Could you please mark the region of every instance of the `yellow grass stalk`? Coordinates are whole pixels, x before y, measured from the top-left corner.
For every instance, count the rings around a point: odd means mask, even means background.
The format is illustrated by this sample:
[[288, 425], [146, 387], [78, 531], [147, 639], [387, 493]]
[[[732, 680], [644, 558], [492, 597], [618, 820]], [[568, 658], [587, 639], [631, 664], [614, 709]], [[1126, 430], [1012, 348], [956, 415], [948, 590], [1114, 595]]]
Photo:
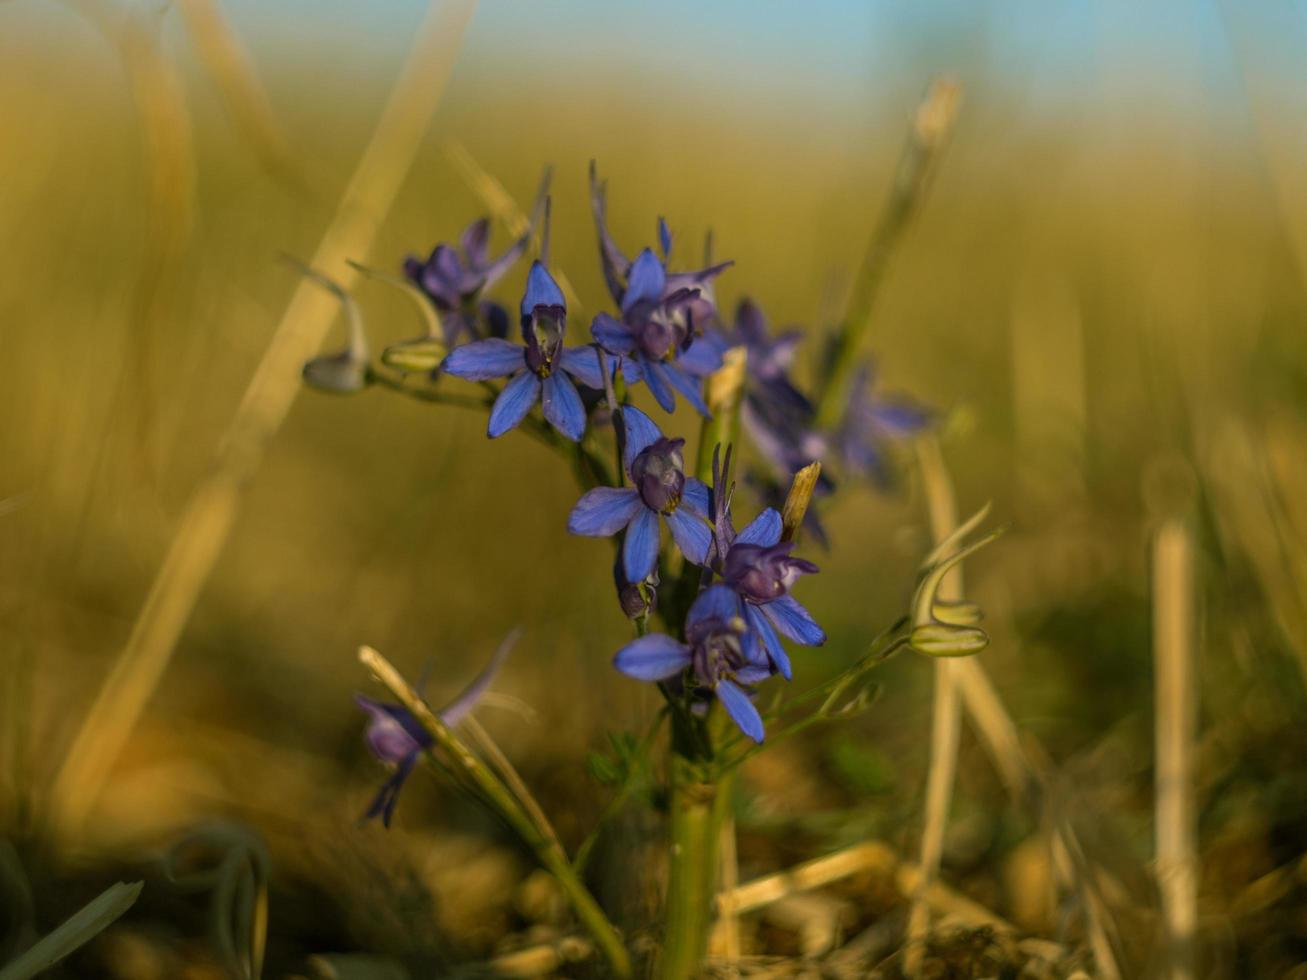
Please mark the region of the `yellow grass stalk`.
[[[956, 675], [959, 661], [952, 658], [941, 658], [934, 661], [934, 688], [929, 766], [927, 775], [925, 809], [919, 866], [920, 878], [914, 893], [908, 923], [905, 952], [905, 970], [909, 977], [916, 977], [921, 970], [924, 941], [930, 930], [930, 911], [927, 894], [937, 878], [956, 773], [961, 714]], [[940, 543], [953, 533], [957, 523], [956, 500], [937, 439], [931, 434], [918, 440], [917, 449], [933, 539]], [[943, 602], [958, 602], [963, 596], [961, 565], [950, 570], [941, 583], [937, 595]]]
[[1165, 976], [1170, 980], [1192, 980], [1195, 976], [1195, 937], [1197, 925], [1197, 898], [1196, 813], [1194, 797], [1194, 766], [1197, 711], [1194, 666], [1195, 629], [1193, 545], [1186, 525], [1174, 519], [1162, 524], [1153, 543], [1153, 639], [1155, 670], [1155, 802], [1156, 866], [1165, 936]]
[[204, 68], [217, 88], [234, 123], [251, 145], [263, 166], [275, 177], [298, 187], [305, 183], [275, 116], [272, 105], [260, 81], [249, 56], [224, 16], [218, 0], [180, 0], [177, 4], [188, 32]]
[[[162, 677], [183, 628], [235, 522], [245, 488], [256, 473], [269, 442], [286, 417], [300, 388], [300, 365], [318, 349], [338, 309], [337, 300], [307, 280], [298, 285], [217, 452], [212, 468], [189, 502], [164, 561], [130, 635], [55, 778], [50, 809], [54, 839], [66, 847], [77, 840], [114, 763]], [[345, 260], [365, 256], [413, 161], [451, 71], [476, 0], [453, 0], [431, 5], [371, 139], [310, 264], [350, 289], [359, 275]]]

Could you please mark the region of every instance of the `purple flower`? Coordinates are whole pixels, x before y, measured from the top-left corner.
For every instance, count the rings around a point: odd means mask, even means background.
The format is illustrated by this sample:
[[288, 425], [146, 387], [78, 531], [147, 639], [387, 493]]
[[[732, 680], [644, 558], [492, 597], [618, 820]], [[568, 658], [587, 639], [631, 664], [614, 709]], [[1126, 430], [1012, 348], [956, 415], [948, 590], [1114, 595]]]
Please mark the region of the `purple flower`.
[[730, 540], [718, 569], [728, 587], [738, 596], [741, 614], [762, 645], [772, 666], [788, 680], [792, 675], [790, 662], [777, 634], [803, 645], [814, 646], [824, 644], [826, 636], [807, 610], [788, 593], [801, 575], [818, 573], [816, 564], [792, 556], [793, 542], [781, 542], [782, 518], [776, 510], [767, 508], [738, 534], [731, 533], [728, 520], [725, 534]]
[[[365, 736], [370, 750], [378, 760], [395, 767], [393, 773], [380, 788], [365, 814], [365, 820], [380, 816], [384, 826], [389, 827], [401, 788], [415, 766], [421, 753], [431, 748], [433, 739], [408, 710], [399, 704], [379, 702], [362, 695], [355, 695], [355, 701], [370, 717]], [[468, 714], [485, 692], [494, 676], [516, 641], [519, 632], [515, 630], [501, 643], [488, 665], [456, 698], [436, 714], [449, 727], [455, 726]]]
[[879, 396], [874, 393], [875, 372], [869, 362], [856, 376], [845, 415], [833, 439], [834, 448], [849, 469], [872, 477], [883, 485], [889, 482], [890, 472], [885, 460], [885, 447], [889, 442], [911, 438], [926, 429], [933, 421], [933, 412], [908, 398]]
[[790, 380], [788, 373], [801, 333], [792, 329], [773, 337], [769, 335], [765, 317], [757, 305], [746, 299], [739, 304], [729, 342], [743, 345], [747, 348], [745, 396], [742, 407], [742, 421], [752, 440], [777, 473], [786, 477], [824, 454], [824, 442], [813, 429], [815, 409], [812, 403]]
[[686, 622], [686, 642], [682, 643], [665, 634], [651, 633], [628, 644], [615, 655], [614, 663], [618, 670], [635, 679], [654, 682], [669, 680], [691, 668], [694, 686], [713, 693], [745, 735], [761, 744], [764, 737], [763, 721], [744, 686], [758, 683], [771, 675], [770, 667], [755, 658], [756, 647], [739, 612], [737, 596], [728, 587], [719, 584], [711, 586], [700, 594], [691, 607]]
[[601, 487], [587, 492], [574, 507], [569, 517], [568, 530], [575, 535], [607, 537], [625, 529], [622, 557], [625, 581], [636, 584], [646, 579], [655, 568], [661, 544], [660, 515], [665, 518], [678, 547], [689, 562], [701, 565], [706, 561], [712, 535], [708, 520], [709, 492], [705, 483], [684, 474], [683, 439], [667, 439], [648, 415], [628, 405], [620, 411], [626, 434], [622, 461], [632, 486], [623, 488]]
[[709, 414], [700, 393], [701, 379], [721, 366], [722, 345], [701, 332], [716, 316], [708, 283], [732, 264], [728, 261], [696, 272], [672, 273], [664, 265], [673, 244], [665, 222], [659, 219], [659, 239], [664, 258], [660, 260], [652, 249], [646, 248], [631, 262], [616, 244], [607, 229], [605, 191], [591, 166], [592, 205], [596, 222], [605, 279], [622, 316], [619, 320], [606, 313], [597, 314], [590, 331], [605, 350], [623, 358], [623, 373], [629, 384], [644, 380], [663, 410], [673, 412], [678, 391], [703, 415]]
[[[443, 243], [436, 246], [424, 262], [411, 254], [404, 261], [404, 271], [407, 277], [424, 292], [443, 315], [441, 319], [447, 345], [452, 347], [464, 331], [471, 337], [479, 336], [474, 315], [479, 311], [475, 299], [505, 274], [526, 251], [543, 212], [551, 175], [545, 173], [527, 231], [496, 259], [488, 255], [489, 218], [477, 219], [462, 232], [458, 248]], [[493, 337], [494, 311], [480, 310], [489, 322]]]
[[592, 388], [602, 388], [604, 383], [600, 360], [603, 355], [593, 346], [563, 348], [566, 320], [565, 298], [542, 261], [532, 264], [521, 306], [521, 329], [524, 346], [497, 338], [474, 341], [453, 350], [442, 363], [444, 372], [466, 379], [480, 381], [509, 376], [491, 410], [487, 433], [493, 439], [517, 426], [537, 401], [542, 402], [545, 417], [555, 429], [574, 441], [579, 441], [586, 427], [586, 410], [571, 377]]

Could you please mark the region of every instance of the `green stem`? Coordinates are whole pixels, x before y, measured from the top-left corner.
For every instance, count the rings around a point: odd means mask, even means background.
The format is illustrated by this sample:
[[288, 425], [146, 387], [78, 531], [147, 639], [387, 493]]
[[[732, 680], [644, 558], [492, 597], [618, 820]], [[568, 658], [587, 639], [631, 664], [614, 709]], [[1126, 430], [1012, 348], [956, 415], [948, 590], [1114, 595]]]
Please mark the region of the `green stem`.
[[493, 809], [502, 816], [536, 855], [542, 866], [555, 877], [578, 917], [608, 961], [614, 975], [621, 978], [633, 976], [629, 955], [616, 930], [578, 875], [561, 846], [536, 824], [504, 783], [454, 735], [447, 725], [430, 709], [388, 661], [375, 651], [365, 646], [360, 652], [360, 660], [376, 674], [383, 684], [432, 738], [435, 745], [444, 751], [453, 765], [470, 779]]
[[716, 885], [720, 808], [718, 804], [719, 788], [715, 783], [703, 781], [703, 770], [684, 757], [674, 754], [671, 759], [672, 787], [670, 806], [670, 858], [668, 888], [665, 910], [665, 936], [656, 976], [663, 980], [688, 980], [699, 975], [710, 931], [712, 902]]
[[957, 95], [956, 86], [948, 82], [936, 82], [918, 111], [916, 120], [900, 157], [892, 188], [853, 282], [853, 289], [845, 316], [836, 334], [815, 412], [816, 429], [829, 430], [837, 425], [848, 400], [850, 384], [858, 353], [870, 325], [873, 308], [896, 248], [923, 198], [928, 179], [949, 127]]

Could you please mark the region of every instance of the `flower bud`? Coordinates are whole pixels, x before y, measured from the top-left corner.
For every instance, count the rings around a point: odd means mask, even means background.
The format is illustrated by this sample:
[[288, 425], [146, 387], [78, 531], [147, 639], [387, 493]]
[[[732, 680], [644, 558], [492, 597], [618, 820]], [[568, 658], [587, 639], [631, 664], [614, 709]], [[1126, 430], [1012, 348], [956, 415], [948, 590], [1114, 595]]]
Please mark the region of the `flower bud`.
[[919, 653], [934, 657], [962, 657], [977, 654], [987, 646], [989, 641], [986, 633], [977, 627], [948, 625], [943, 623], [933, 623], [915, 627], [910, 634], [910, 646]]

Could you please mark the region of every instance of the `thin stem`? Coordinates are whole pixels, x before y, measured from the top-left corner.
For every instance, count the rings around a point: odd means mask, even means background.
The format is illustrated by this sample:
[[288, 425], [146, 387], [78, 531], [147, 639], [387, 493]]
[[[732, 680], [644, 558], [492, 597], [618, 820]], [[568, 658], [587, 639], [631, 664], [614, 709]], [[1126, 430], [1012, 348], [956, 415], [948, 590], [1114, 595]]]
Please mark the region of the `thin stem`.
[[[926, 896], [938, 873], [957, 768], [961, 721], [961, 707], [955, 661], [946, 658], [935, 660], [930, 752], [920, 858], [921, 879], [910, 909], [905, 956], [905, 971], [910, 978], [921, 973], [923, 943], [930, 930], [930, 911]], [[937, 543], [949, 539], [958, 523], [955, 493], [937, 441], [932, 435], [918, 441], [918, 455], [933, 536]], [[963, 595], [962, 568], [955, 564], [942, 578], [936, 594], [942, 601], [960, 601]]]
[[[638, 769], [636, 772], [628, 772], [621, 786], [601, 811], [590, 832], [580, 846], [573, 861], [573, 867], [578, 875], [582, 874], [603, 832], [622, 809], [627, 801], [639, 786], [642, 781], [637, 777], [643, 773]], [[636, 759], [647, 759], [648, 753], [659, 728], [671, 709], [669, 705], [664, 705], [657, 713], [652, 724], [638, 745], [635, 754]]]
[[463, 725], [481, 750], [489, 759], [499, 776], [512, 791], [540, 832], [561, 850], [562, 845], [552, 824], [521, 776], [490, 735], [473, 715], [469, 714], [463, 721]]
[[833, 429], [847, 403], [850, 384], [859, 350], [870, 327], [872, 312], [895, 250], [923, 198], [934, 163], [951, 127], [959, 95], [958, 84], [942, 78], [932, 84], [918, 110], [911, 132], [902, 152], [892, 188], [853, 283], [853, 290], [844, 319], [834, 339], [834, 346], [815, 410], [818, 429]]
[[496, 775], [462, 743], [406, 682], [396, 669], [377, 650], [363, 646], [359, 652], [359, 661], [373, 671], [380, 681], [432, 738], [435, 745], [443, 750], [455, 766], [468, 776], [491, 805], [532, 849], [541, 863], [558, 881], [578, 917], [607, 958], [614, 975], [625, 979], [632, 975], [631, 959], [616, 930], [574, 870], [563, 848], [539, 829], [512, 793]]

